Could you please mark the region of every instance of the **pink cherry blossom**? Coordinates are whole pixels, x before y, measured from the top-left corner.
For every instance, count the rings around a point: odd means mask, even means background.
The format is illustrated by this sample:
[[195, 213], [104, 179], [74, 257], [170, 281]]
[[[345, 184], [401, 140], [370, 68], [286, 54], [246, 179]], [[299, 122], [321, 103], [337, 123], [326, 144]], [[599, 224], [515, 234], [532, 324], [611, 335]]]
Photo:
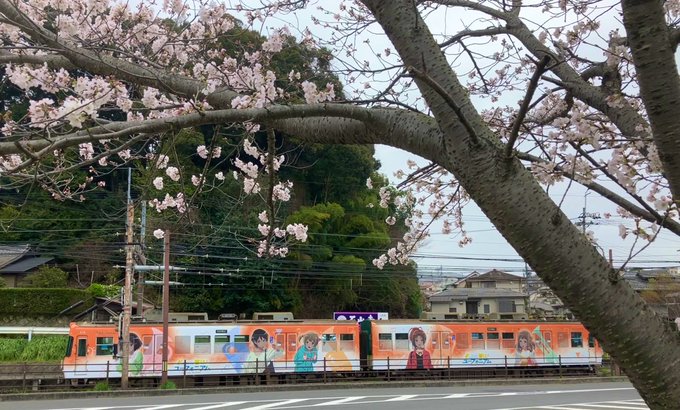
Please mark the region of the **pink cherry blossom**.
[[172, 180], [176, 182], [179, 181], [180, 177], [179, 169], [171, 166], [166, 169], [166, 173], [170, 178]]

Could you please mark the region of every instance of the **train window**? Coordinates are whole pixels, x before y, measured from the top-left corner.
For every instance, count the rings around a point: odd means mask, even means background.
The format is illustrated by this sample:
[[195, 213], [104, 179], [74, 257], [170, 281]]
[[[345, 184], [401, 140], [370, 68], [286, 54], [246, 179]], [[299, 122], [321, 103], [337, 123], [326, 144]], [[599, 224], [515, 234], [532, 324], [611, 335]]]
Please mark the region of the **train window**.
[[500, 349], [500, 342], [499, 333], [495, 332], [489, 332], [491, 333], [487, 333], [487, 349]]
[[323, 344], [322, 347], [322, 351], [326, 352], [335, 351], [337, 350], [337, 339], [335, 334], [323, 334], [321, 340]]
[[588, 347], [590, 348], [594, 348], [595, 346], [595, 339], [593, 335], [591, 334], [589, 334], [588, 341]]
[[395, 336], [395, 349], [398, 350], [410, 350], [408, 333], [396, 333]]
[[505, 348], [515, 348], [515, 337], [513, 332], [502, 332], [502, 347]]
[[378, 337], [379, 341], [379, 350], [392, 350], [392, 334], [390, 333], [379, 333]]
[[87, 339], [83, 338], [79, 339], [78, 338], [77, 354], [79, 357], [83, 357], [87, 355]]
[[297, 334], [293, 333], [288, 333], [287, 335], [287, 339], [288, 351], [292, 352], [296, 352], [297, 350]]
[[584, 347], [583, 346], [583, 337], [581, 332], [571, 332], [571, 347], [576, 348]]
[[214, 352], [217, 353], [224, 352], [226, 353], [225, 349], [226, 345], [230, 342], [230, 336], [228, 335], [216, 335], [214, 341]]
[[148, 335], [144, 336], [143, 335], [142, 341], [143, 339], [143, 344], [144, 352], [145, 352], [149, 351], [150, 353], [153, 349], [152, 348], [152, 340], [153, 340], [152, 336]]
[[340, 350], [343, 351], [349, 351], [353, 350], [354, 346], [354, 335], [352, 334], [340, 334]]
[[198, 335], [194, 337], [194, 353], [203, 354], [207, 354], [211, 353], [211, 337], [208, 335]]
[[484, 334], [482, 333], [473, 332], [472, 334], [471, 332], [472, 345], [471, 343], [472, 348], [481, 349], [485, 349]]
[[96, 337], [96, 355], [113, 355], [113, 337]]
[[191, 336], [175, 336], [175, 343], [174, 352], [177, 354], [191, 354]]
[[559, 349], [560, 348], [565, 348], [569, 347], [569, 343], [568, 334], [564, 332], [558, 332], [557, 337], [558, 335], [558, 341], [557, 341]]
[[457, 348], [461, 348], [463, 349], [468, 348], [469, 344], [469, 338], [468, 333], [457, 333], [456, 336], [456, 342]]
[[451, 336], [449, 332], [444, 332], [442, 333], [443, 349], [450, 349], [450, 340]]
[[68, 357], [70, 357], [72, 353], [73, 347], [74, 338], [71, 336], [69, 336], [68, 339], [67, 347], [66, 348], [66, 352], [65, 356]]
[[234, 338], [234, 343], [248, 343], [250, 338], [250, 336], [248, 335], [235, 335]]
[[551, 348], [552, 346], [552, 332], [550, 331], [545, 331], [544, 334], [544, 341], [548, 348]]

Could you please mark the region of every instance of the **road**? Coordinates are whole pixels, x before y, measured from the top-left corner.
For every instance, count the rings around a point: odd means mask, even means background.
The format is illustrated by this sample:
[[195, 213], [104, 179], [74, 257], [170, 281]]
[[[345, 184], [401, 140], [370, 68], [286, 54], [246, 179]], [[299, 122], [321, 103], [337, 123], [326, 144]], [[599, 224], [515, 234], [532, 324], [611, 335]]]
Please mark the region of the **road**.
[[340, 389], [243, 393], [201, 394], [145, 397], [130, 397], [19, 401], [13, 402], [8, 401], [0, 402], [0, 409], [25, 410], [216, 410], [304, 409], [326, 408], [361, 410], [407, 410], [450, 409], [473, 410], [591, 410], [616, 409], [637, 410], [648, 409], [630, 383], [590, 383], [586, 384], [532, 384], [508, 386], [446, 387], [358, 389]]

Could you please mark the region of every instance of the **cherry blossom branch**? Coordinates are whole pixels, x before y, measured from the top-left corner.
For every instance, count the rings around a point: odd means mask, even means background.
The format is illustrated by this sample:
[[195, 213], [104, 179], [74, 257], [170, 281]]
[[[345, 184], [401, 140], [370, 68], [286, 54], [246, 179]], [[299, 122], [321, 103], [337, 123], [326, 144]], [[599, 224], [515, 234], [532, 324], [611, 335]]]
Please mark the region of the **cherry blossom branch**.
[[371, 110], [364, 108], [339, 104], [311, 104], [313, 105], [277, 106], [262, 109], [254, 108], [239, 110], [217, 110], [166, 118], [135, 121], [115, 122], [51, 138], [43, 138], [36, 140], [25, 140], [13, 142], [0, 142], [0, 155], [27, 153], [41, 157], [55, 149], [61, 149], [87, 142], [94, 142], [100, 140], [121, 138], [136, 134], [150, 134], [163, 132], [175, 128], [186, 128], [200, 125], [250, 121], [259, 122], [282, 120], [289, 118], [330, 117], [340, 117], [361, 121], [374, 121], [380, 118], [379, 110]]
[[[560, 166], [555, 166], [555, 171], [568, 178], [595, 192], [619, 206], [632, 214], [652, 223], [657, 223], [677, 235], [680, 235], [680, 223], [668, 218], [663, 218], [659, 219], [655, 213], [650, 212], [646, 209], [638, 206], [600, 184], [593, 181], [582, 180], [577, 177], [572, 175]], [[517, 158], [537, 164], [549, 164], [548, 162], [540, 158], [530, 154], [522, 152], [517, 152]]]
[[[0, 49], [0, 64], [14, 63], [17, 64], [32, 64], [41, 65], [47, 63], [48, 67], [55, 69], [56, 68], [63, 68], [69, 70], [77, 68], [66, 58], [60, 55], [51, 54], [45, 55], [30, 55], [13, 53]], [[42, 51], [46, 51], [43, 47]]]
[[[584, 149], [575, 143], [573, 141], [570, 145], [581, 155], [589, 161], [593, 166], [598, 168], [608, 178], [613, 182], [620, 186], [616, 177], [609, 172], [605, 167], [600, 167], [596, 160], [593, 157], [583, 150]], [[659, 223], [666, 218], [659, 214], [645, 201], [638, 195], [633, 192], [628, 193], [644, 208], [654, 217], [654, 222]]]
[[[60, 40], [57, 35], [43, 28], [38, 26], [8, 0], [0, 0], [0, 12], [9, 18], [15, 26], [19, 27], [35, 41], [47, 45], [65, 57], [76, 67], [102, 75], [113, 75], [123, 80], [134, 82], [143, 85], [152, 86], [159, 89], [191, 98], [201, 94], [201, 90], [206, 86], [202, 82], [189, 77], [174, 74], [156, 68], [146, 67], [103, 54], [97, 53], [72, 45]], [[215, 102], [219, 102], [221, 106], [225, 106], [231, 99], [235, 98], [238, 94], [228, 89], [222, 89], [213, 93], [211, 104], [216, 106]]]

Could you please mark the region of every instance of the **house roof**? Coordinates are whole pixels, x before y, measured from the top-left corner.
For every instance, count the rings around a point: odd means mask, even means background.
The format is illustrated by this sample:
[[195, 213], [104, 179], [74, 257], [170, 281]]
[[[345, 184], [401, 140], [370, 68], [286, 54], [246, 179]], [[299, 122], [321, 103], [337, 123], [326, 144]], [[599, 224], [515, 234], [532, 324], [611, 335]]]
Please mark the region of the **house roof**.
[[455, 281], [453, 285], [456, 287], [461, 283], [466, 281], [470, 279], [480, 275], [479, 272], [475, 271], [472, 272], [464, 277], [460, 278], [456, 281]]
[[511, 298], [515, 299], [524, 298], [528, 295], [515, 291], [506, 289], [492, 288], [451, 288], [431, 296], [429, 299], [430, 302], [448, 302], [452, 300], [462, 300], [486, 298]]
[[0, 269], [16, 261], [25, 255], [29, 250], [29, 245], [0, 245]]
[[487, 272], [468, 279], [467, 281], [471, 282], [486, 281], [522, 281], [525, 279], [520, 276], [510, 274], [499, 270], [494, 269]]
[[0, 274], [16, 274], [25, 273], [54, 259], [53, 258], [47, 257], [34, 257], [30, 258], [26, 258], [14, 263], [10, 263], [10, 264], [0, 269]]

